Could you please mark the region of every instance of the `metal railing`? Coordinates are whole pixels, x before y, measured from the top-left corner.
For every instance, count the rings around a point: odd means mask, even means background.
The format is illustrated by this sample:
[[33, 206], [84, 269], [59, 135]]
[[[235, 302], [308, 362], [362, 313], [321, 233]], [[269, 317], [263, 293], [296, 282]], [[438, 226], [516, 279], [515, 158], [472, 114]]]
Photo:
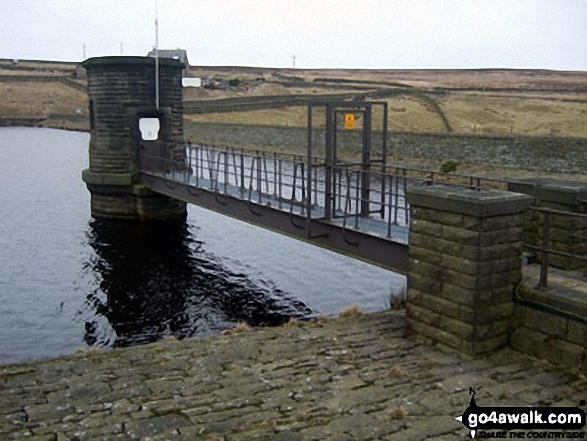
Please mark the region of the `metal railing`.
[[[305, 228], [310, 238], [311, 221], [320, 220], [339, 224], [344, 229], [359, 229], [390, 238], [402, 233], [396, 227], [408, 229], [410, 217], [409, 206], [406, 195], [410, 187], [436, 185], [465, 187], [477, 191], [489, 189], [507, 190], [509, 184], [515, 181], [413, 168], [375, 164], [367, 167], [357, 162], [340, 162], [330, 168], [322, 157], [312, 157], [310, 162], [305, 155], [255, 151], [196, 144], [174, 144], [152, 143], [148, 149], [141, 148], [140, 160], [141, 172], [159, 175], [165, 178], [169, 187], [178, 182], [248, 201], [250, 210], [255, 214], [255, 204], [289, 211], [292, 224], [299, 228]], [[543, 253], [546, 257], [540, 285], [546, 287], [547, 281], [548, 254], [566, 255], [548, 246], [548, 228], [544, 228], [546, 236], [541, 247], [535, 244], [527, 244], [527, 248]], [[575, 213], [558, 212], [544, 208], [530, 208], [544, 213], [547, 227], [552, 213], [584, 217]], [[293, 214], [307, 218], [305, 225], [298, 225], [293, 218]], [[580, 259], [586, 257], [571, 255]]]
[[388, 237], [392, 237], [392, 226], [408, 227], [409, 221], [409, 207], [405, 197], [408, 185], [428, 185], [426, 181], [408, 181], [406, 170], [400, 168], [383, 170], [377, 165], [366, 171], [355, 163], [344, 163], [328, 168], [323, 158], [312, 158], [311, 163], [302, 155], [239, 150], [192, 144], [184, 145], [156, 143], [149, 148], [142, 148], [139, 159], [141, 172], [165, 177], [172, 186], [173, 181], [246, 200], [253, 211], [253, 204], [261, 204], [306, 217], [307, 221], [320, 220], [338, 223], [344, 228], [367, 228], [376, 229], [378, 234], [382, 233]]
[[[542, 232], [540, 239], [540, 245], [524, 243], [524, 247], [535, 252], [540, 253], [540, 272], [538, 288], [544, 290], [548, 289], [548, 273], [551, 255], [567, 258], [575, 262], [574, 268], [582, 266], [577, 262], [584, 262], [587, 267], [587, 215], [583, 214], [559, 210], [543, 207], [530, 207], [529, 210], [541, 214], [541, 220], [540, 225]], [[568, 231], [566, 248], [578, 250], [575, 252], [563, 251], [559, 249], [555, 249], [551, 244], [552, 226], [552, 221], [554, 216], [572, 219], [567, 224], [565, 230]], [[583, 225], [577, 225], [577, 220], [584, 220]], [[572, 230], [576, 231], [571, 234]]]

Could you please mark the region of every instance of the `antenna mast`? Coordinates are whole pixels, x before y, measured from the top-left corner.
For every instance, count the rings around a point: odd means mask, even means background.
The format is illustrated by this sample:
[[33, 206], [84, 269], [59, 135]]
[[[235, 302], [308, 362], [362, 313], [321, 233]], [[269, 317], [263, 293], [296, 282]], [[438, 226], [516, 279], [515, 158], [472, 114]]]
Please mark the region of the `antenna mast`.
[[156, 109], [159, 110], [159, 39], [158, 16], [158, 4], [157, 0], [155, 0], [155, 83], [156, 105]]

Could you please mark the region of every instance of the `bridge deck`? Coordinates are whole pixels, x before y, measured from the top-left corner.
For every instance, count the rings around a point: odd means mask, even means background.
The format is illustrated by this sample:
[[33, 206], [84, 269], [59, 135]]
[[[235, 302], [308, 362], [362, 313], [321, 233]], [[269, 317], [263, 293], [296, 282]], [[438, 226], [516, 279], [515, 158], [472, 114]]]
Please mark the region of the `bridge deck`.
[[[280, 198], [275, 194], [261, 194], [256, 190], [251, 191], [250, 194], [243, 195], [240, 187], [229, 183], [221, 189], [215, 189], [215, 184], [212, 180], [199, 178], [198, 182], [192, 174], [186, 177], [184, 173], [176, 172], [166, 172], [157, 175], [171, 182], [178, 183], [205, 190], [247, 200], [256, 205], [265, 205], [286, 212], [295, 211], [302, 216], [306, 215], [304, 206], [299, 203], [292, 203], [291, 199]], [[329, 221], [325, 220], [325, 209], [321, 206], [312, 206], [310, 215], [312, 219], [322, 222], [328, 222], [341, 228], [351, 229], [368, 234], [407, 244], [409, 232], [409, 228], [404, 225], [393, 225], [389, 226], [386, 220], [373, 215], [368, 217], [354, 216], [345, 220], [345, 213], [338, 208], [333, 214], [333, 218]], [[388, 236], [388, 229], [391, 230]]]
[[263, 153], [250, 153], [198, 145], [165, 145], [154, 143], [141, 145], [141, 182], [153, 191], [227, 215], [284, 234], [403, 273], [408, 269], [408, 208], [404, 197], [406, 183], [397, 177], [360, 169], [352, 164], [344, 164], [327, 170], [324, 164], [314, 158], [310, 164], [300, 157], [291, 155], [267, 156]]

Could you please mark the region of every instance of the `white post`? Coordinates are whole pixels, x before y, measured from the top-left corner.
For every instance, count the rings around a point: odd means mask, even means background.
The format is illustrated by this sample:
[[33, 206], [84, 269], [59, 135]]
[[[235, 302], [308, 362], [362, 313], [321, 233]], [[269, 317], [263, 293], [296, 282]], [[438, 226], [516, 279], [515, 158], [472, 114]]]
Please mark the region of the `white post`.
[[158, 13], [157, 0], [155, 2], [155, 62], [155, 79], [156, 105], [156, 109], [159, 110], [159, 53], [158, 55], [159, 47], [159, 41], [158, 18]]

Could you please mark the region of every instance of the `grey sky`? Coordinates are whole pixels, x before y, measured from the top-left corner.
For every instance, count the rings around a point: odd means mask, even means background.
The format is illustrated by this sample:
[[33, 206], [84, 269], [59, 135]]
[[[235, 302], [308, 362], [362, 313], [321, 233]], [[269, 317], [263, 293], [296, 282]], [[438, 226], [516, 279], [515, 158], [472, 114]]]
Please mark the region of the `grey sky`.
[[[297, 67], [390, 68], [466, 68], [497, 67], [572, 70], [587, 70], [587, 0], [177, 0], [158, 0], [161, 49], [185, 47], [192, 64], [239, 65], [291, 67], [294, 54]], [[0, 58], [82, 60], [85, 43], [87, 57], [120, 54], [121, 50], [128, 55], [145, 55], [154, 45], [155, 0], [2, 0], [0, 19]]]

